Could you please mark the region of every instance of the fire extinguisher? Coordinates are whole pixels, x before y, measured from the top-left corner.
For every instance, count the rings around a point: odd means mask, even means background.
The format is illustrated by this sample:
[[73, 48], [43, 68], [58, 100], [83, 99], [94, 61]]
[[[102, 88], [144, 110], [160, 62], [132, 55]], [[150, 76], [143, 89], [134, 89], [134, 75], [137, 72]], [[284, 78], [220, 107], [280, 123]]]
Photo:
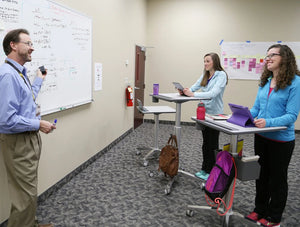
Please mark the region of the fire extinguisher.
[[133, 106], [133, 91], [132, 87], [128, 85], [126, 89], [126, 96], [127, 102], [127, 106]]

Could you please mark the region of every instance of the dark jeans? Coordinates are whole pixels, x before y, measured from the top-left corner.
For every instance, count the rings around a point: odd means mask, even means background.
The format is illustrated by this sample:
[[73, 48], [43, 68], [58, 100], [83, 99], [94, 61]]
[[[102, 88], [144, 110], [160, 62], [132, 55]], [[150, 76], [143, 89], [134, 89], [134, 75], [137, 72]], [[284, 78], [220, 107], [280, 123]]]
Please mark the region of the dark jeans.
[[255, 135], [255, 154], [260, 156], [259, 163], [261, 166], [260, 178], [256, 181], [256, 185], [255, 212], [271, 219], [271, 222], [279, 223], [286, 204], [288, 192], [287, 176], [288, 172], [288, 167], [294, 148], [295, 144], [295, 140], [287, 142], [278, 142], [267, 139], [258, 135]]
[[203, 155], [202, 170], [203, 170], [208, 173], [210, 173], [210, 172], [213, 167], [215, 163], [215, 150], [218, 150], [219, 148], [219, 131], [213, 129], [208, 127], [204, 127], [203, 131], [202, 129], [203, 140], [202, 151]]

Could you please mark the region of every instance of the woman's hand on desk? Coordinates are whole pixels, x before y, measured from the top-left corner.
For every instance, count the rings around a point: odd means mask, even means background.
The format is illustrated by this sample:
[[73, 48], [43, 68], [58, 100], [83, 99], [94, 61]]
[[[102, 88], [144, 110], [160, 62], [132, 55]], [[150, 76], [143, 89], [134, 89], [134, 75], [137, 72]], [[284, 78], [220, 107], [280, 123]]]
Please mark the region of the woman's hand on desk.
[[183, 91], [183, 92], [186, 96], [193, 97], [194, 95], [194, 94], [189, 88], [185, 88]]
[[177, 89], [180, 95], [183, 95], [183, 91], [179, 89]]
[[261, 119], [254, 120], [254, 123], [256, 127], [260, 128], [264, 128], [266, 126], [266, 122], [265, 119], [261, 118]]

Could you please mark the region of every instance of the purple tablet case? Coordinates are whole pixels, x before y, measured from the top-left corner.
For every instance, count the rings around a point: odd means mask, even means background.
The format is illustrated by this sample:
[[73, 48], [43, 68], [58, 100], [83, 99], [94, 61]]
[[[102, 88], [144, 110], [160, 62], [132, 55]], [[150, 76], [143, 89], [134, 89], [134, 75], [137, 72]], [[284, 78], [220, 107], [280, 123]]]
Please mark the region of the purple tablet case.
[[254, 120], [248, 108], [248, 107], [243, 106], [235, 104], [230, 103], [228, 104], [232, 112], [232, 115], [227, 121], [231, 123], [245, 127], [255, 127]]

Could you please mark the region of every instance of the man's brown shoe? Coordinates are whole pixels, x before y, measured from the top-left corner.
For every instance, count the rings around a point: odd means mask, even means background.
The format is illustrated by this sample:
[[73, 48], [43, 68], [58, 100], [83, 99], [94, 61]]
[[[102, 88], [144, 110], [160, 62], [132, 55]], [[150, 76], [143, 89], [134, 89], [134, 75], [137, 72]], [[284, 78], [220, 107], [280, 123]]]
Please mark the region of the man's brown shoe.
[[54, 225], [52, 224], [39, 224], [38, 227], [54, 227]]

